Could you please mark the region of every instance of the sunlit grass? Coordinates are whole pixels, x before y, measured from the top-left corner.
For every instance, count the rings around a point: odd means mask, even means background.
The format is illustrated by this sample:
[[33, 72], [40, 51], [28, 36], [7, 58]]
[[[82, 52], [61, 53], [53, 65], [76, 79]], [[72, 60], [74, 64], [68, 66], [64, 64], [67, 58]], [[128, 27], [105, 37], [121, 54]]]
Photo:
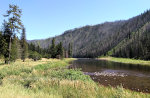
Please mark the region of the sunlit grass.
[[109, 60], [110, 61], [123, 63], [132, 64], [136, 64], [145, 65], [149, 65], [150, 67], [150, 61], [140, 60], [127, 58], [123, 58], [109, 57], [102, 57], [99, 59], [105, 60]]

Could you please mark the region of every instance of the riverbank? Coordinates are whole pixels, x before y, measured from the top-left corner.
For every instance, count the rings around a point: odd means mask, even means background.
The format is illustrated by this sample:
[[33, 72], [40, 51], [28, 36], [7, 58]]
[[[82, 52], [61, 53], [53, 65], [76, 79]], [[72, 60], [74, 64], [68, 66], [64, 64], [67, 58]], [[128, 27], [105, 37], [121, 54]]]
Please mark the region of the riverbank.
[[112, 87], [105, 87], [101, 85], [95, 83], [89, 76], [85, 75], [79, 70], [77, 70], [67, 69], [67, 67], [71, 61], [76, 60], [74, 59], [65, 59], [61, 60], [55, 59], [44, 59], [39, 61], [35, 62], [31, 60], [26, 60], [26, 62], [22, 62], [19, 60], [16, 62], [9, 65], [1, 65], [0, 72], [0, 84], [1, 82], [0, 89], [0, 96], [3, 98], [10, 98], [8, 97], [15, 98], [28, 98], [28, 97], [33, 98], [37, 97], [38, 98], [90, 98], [109, 97], [130, 98], [143, 98], [150, 97], [150, 94], [146, 94], [132, 91], [124, 89], [121, 87], [114, 88]]
[[150, 61], [139, 60], [127, 58], [123, 58], [109, 57], [99, 57], [101, 58], [97, 58], [101, 60], [106, 60], [116, 62], [122, 63], [133, 64], [137, 64], [150, 66]]

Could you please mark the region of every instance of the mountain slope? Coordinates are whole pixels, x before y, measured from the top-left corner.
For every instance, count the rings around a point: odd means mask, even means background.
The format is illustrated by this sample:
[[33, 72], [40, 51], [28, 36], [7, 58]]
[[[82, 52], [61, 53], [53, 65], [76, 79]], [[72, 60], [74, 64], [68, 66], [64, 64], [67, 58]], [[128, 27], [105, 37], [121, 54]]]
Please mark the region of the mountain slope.
[[132, 58], [141, 59], [146, 59], [146, 60], [150, 59], [150, 22], [147, 23], [136, 32], [132, 32], [130, 36], [131, 37], [126, 38], [122, 41], [114, 48], [111, 50], [110, 55], [118, 57]]
[[[141, 28], [147, 23], [150, 22], [150, 11], [146, 11], [146, 12], [140, 15], [124, 21], [108, 22], [105, 23], [92, 26], [87, 26], [80, 28], [78, 28], [64, 32], [64, 34], [55, 37], [56, 39], [56, 43], [62, 41], [65, 48], [67, 48], [69, 43], [72, 43], [73, 45], [73, 56], [76, 57], [96, 57], [106, 53], [110, 50], [116, 46], [122, 41], [127, 38], [134, 32], [136, 32]], [[41, 47], [46, 48], [50, 45], [52, 38], [49, 38], [45, 40], [38, 40], [30, 41], [35, 44], [40, 44]], [[112, 55], [116, 56], [117, 52]]]

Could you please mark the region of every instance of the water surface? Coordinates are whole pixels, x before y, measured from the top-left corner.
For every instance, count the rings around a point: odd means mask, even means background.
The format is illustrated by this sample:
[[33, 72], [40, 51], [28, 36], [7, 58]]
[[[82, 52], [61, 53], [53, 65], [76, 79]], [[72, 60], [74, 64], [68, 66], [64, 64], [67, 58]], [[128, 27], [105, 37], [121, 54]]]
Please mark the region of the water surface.
[[122, 85], [125, 88], [130, 89], [135, 91], [144, 92], [150, 93], [150, 67], [146, 66], [137, 65], [127, 64], [113, 62], [104, 60], [88, 59], [79, 59], [75, 61], [74, 61], [70, 67], [70, 68], [74, 69], [79, 68], [87, 75], [91, 75], [90, 76], [94, 81], [98, 82], [103, 85], [108, 86], [112, 86], [114, 87]]

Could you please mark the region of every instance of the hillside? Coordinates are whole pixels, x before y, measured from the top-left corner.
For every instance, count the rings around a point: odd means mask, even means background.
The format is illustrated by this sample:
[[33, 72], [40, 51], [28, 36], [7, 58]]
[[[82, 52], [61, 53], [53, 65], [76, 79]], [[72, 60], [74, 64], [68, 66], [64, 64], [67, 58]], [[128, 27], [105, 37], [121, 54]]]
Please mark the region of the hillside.
[[129, 38], [126, 38], [122, 41], [114, 48], [111, 51], [113, 52], [110, 52], [112, 56], [119, 57], [131, 58], [142, 59], [146, 59], [146, 60], [150, 59], [150, 24], [149, 22], [147, 23], [136, 32], [132, 32], [130, 36], [127, 37]]
[[[128, 20], [111, 22], [107, 22], [105, 23], [92, 26], [87, 26], [66, 31], [62, 35], [54, 37], [56, 38], [56, 43], [60, 42], [61, 41], [63, 42], [63, 46], [66, 48], [67, 48], [69, 43], [72, 43], [73, 45], [73, 56], [76, 57], [96, 57], [105, 54], [109, 51], [113, 49], [115, 47], [120, 44], [120, 42], [124, 41], [124, 44], [121, 43], [121, 48], [122, 46], [126, 49], [128, 46], [125, 42], [130, 43], [130, 37], [132, 37], [134, 31], [135, 32], [141, 32], [141, 29], [144, 28], [147, 23], [150, 22], [150, 11], [147, 11], [142, 14], [132, 18]], [[31, 42], [37, 45], [38, 43], [42, 48], [46, 48], [50, 45], [52, 38], [47, 38], [49, 39], [41, 40], [33, 40], [28, 42], [32, 43]], [[123, 57], [127, 57], [129, 56], [117, 55], [117, 54], [119, 50], [117, 50], [113, 53], [110, 55]], [[138, 38], [136, 35], [134, 40], [133, 42], [132, 40], [133, 44], [138, 42], [135, 41], [139, 39]], [[123, 54], [123, 50], [122, 49], [121, 54]], [[140, 33], [142, 37], [142, 35], [144, 33]], [[134, 57], [136, 56], [132, 56], [130, 57]], [[134, 34], [137, 35], [137, 33]], [[144, 39], [146, 40], [145, 37]], [[138, 45], [137, 48], [139, 47]], [[139, 55], [141, 55], [140, 53]], [[136, 57], [138, 57], [137, 55]]]

